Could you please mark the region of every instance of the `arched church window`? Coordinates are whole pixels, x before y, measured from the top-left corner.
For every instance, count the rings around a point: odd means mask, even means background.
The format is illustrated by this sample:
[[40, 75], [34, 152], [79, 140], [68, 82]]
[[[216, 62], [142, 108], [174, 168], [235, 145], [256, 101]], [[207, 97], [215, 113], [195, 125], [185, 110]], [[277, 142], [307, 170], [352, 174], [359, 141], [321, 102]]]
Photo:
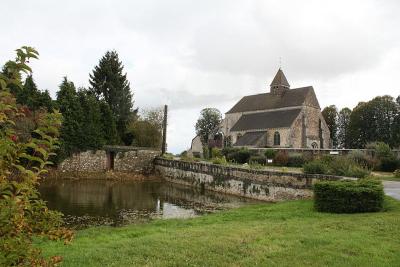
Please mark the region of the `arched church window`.
[[279, 146], [280, 144], [280, 136], [279, 132], [275, 132], [274, 135], [274, 144], [275, 146]]

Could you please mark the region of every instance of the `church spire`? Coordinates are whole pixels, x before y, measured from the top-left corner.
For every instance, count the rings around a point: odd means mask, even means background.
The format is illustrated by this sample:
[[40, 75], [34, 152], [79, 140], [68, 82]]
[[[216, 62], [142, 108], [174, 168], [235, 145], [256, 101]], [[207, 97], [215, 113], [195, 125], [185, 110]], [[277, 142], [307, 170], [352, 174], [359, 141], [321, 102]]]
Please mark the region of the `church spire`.
[[279, 68], [279, 69], [270, 85], [270, 89], [272, 94], [278, 95], [282, 95], [285, 91], [290, 89], [290, 86], [281, 68]]

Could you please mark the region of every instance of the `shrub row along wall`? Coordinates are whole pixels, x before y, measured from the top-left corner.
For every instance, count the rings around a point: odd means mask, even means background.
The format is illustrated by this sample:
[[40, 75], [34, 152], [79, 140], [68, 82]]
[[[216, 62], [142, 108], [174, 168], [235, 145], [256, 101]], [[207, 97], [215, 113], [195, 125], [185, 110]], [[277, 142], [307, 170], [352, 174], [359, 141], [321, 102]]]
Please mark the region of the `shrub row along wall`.
[[119, 148], [114, 150], [108, 148], [107, 150], [87, 151], [74, 154], [69, 158], [66, 159], [58, 166], [59, 170], [69, 172], [96, 172], [110, 170], [122, 172], [150, 173], [153, 169], [153, 162], [155, 157], [159, 156], [161, 152], [156, 150], [126, 148], [123, 150]]
[[326, 175], [317, 175], [297, 173], [268, 171], [266, 170], [255, 170], [237, 167], [217, 165], [207, 163], [187, 162], [176, 160], [170, 160], [159, 157], [155, 159], [155, 171], [168, 181], [171, 182], [193, 186], [202, 189], [210, 190], [252, 198], [261, 200], [274, 201], [308, 198], [312, 196], [312, 185], [318, 181], [331, 180], [339, 180], [343, 178], [341, 177]]

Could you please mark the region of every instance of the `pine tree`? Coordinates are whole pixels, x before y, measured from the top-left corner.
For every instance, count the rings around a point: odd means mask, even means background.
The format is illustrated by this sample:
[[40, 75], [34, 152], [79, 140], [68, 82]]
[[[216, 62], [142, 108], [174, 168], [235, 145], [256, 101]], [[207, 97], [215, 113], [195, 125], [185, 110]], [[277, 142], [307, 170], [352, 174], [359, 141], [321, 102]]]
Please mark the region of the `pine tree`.
[[83, 111], [80, 104], [75, 87], [73, 82], [68, 81], [65, 76], [60, 86], [60, 89], [57, 93], [57, 103], [60, 110], [63, 116], [63, 121], [61, 129], [61, 133], [60, 137], [61, 143], [61, 150], [59, 154], [60, 158], [66, 157], [70, 155], [74, 152], [78, 152], [81, 147], [85, 145], [82, 141], [82, 117], [84, 116]]
[[97, 98], [105, 101], [109, 106], [113, 114], [115, 120], [119, 138], [119, 140], [123, 140], [130, 115], [132, 111], [133, 104], [129, 81], [127, 79], [127, 75], [123, 73], [123, 67], [122, 63], [119, 59], [116, 51], [108, 51], [100, 60], [98, 65], [94, 68], [93, 72], [90, 76], [90, 90]]
[[101, 119], [102, 130], [103, 138], [105, 142], [105, 144], [110, 145], [114, 145], [119, 143], [115, 120], [111, 110], [108, 104], [104, 101], [100, 101], [99, 104], [100, 105]]
[[78, 96], [81, 108], [83, 113], [81, 117], [82, 120], [80, 124], [81, 126], [82, 146], [81, 144], [80, 150], [86, 150], [91, 149], [93, 150], [101, 148], [104, 144], [104, 139], [101, 114], [99, 102], [93, 95], [83, 89], [78, 92]]

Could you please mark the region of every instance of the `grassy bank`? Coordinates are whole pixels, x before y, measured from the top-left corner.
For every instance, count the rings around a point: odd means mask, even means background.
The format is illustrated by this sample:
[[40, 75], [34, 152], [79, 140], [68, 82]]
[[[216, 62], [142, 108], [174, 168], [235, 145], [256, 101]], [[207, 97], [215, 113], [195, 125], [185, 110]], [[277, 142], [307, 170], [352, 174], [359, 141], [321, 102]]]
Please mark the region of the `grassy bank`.
[[45, 242], [37, 244], [44, 249], [46, 255], [61, 255], [65, 258], [63, 266], [253, 266], [326, 266], [397, 266], [400, 262], [400, 202], [388, 198], [385, 212], [360, 214], [334, 214], [318, 213], [313, 210], [312, 201], [295, 201], [276, 204], [255, 205], [187, 220], [161, 220], [141, 225], [133, 225], [120, 228], [101, 227], [79, 231], [72, 245], [65, 245]]

